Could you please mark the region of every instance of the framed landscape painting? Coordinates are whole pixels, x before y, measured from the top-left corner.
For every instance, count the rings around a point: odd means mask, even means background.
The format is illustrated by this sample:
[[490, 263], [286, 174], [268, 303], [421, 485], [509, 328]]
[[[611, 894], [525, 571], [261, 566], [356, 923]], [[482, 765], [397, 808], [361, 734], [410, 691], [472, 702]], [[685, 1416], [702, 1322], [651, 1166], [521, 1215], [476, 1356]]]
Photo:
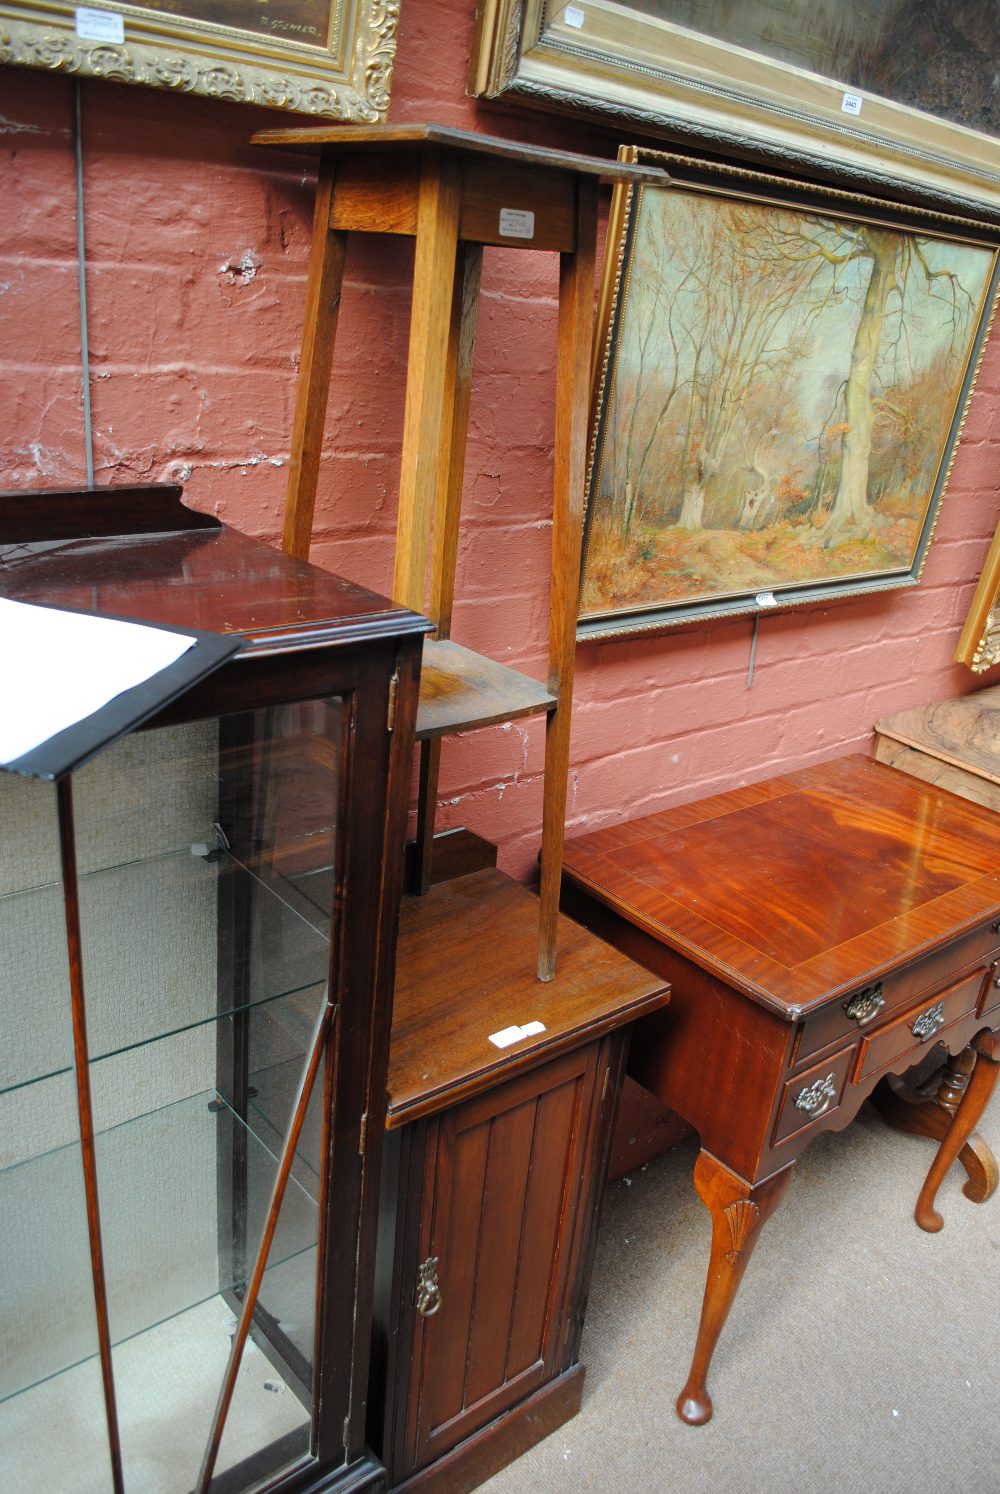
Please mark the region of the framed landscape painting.
[[614, 201], [606, 261], [587, 502], [579, 634], [583, 637], [662, 628], [672, 623], [918, 584], [998, 292], [997, 232], [979, 224], [815, 186], [808, 188], [737, 168], [707, 167], [664, 153], [625, 147], [623, 158], [665, 166], [671, 182], [621, 192]]

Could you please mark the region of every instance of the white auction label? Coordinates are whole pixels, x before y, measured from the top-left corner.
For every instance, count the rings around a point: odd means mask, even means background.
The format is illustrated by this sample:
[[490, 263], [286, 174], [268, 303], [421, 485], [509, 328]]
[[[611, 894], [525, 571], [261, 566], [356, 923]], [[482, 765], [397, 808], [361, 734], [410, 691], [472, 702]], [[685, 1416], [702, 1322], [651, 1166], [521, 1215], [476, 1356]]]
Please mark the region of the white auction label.
[[860, 115], [862, 108], [863, 98], [855, 94], [844, 92], [842, 100], [842, 112], [848, 113], [854, 115]]
[[577, 29], [583, 28], [585, 21], [585, 12], [580, 8], [573, 6], [568, 6], [565, 11], [564, 16], [564, 20], [566, 24]]
[[767, 592], [756, 594], [755, 600], [758, 607], [763, 608], [776, 606], [776, 600], [773, 593]]
[[533, 239], [535, 230], [535, 216], [534, 211], [502, 208], [499, 215], [499, 232], [501, 236], [523, 239]]
[[119, 45], [124, 42], [124, 20], [121, 14], [92, 8], [80, 7], [75, 10], [75, 27], [77, 36], [82, 39]]
[[536, 1035], [546, 1031], [544, 1024], [536, 1020], [523, 1025], [513, 1025], [489, 1035], [488, 1042], [499, 1048], [505, 1048], [527, 1037]]

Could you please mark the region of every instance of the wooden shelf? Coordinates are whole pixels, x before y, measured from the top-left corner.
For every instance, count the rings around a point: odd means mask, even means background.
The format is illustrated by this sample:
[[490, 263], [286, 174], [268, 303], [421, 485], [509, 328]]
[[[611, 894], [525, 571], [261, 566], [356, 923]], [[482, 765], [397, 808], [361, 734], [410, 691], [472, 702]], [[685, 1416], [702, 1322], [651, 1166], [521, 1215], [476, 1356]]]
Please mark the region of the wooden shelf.
[[[488, 1089], [502, 1070], [506, 1078], [661, 1007], [667, 1000], [666, 984], [563, 915], [558, 917], [560, 958], [553, 980], [542, 983], [536, 979], [538, 897], [493, 868], [437, 885], [424, 896], [403, 898], [399, 935], [388, 1085], [388, 1130]], [[545, 1030], [500, 1049], [489, 1042], [489, 1035], [510, 1026], [541, 1021]]]
[[448, 640], [425, 639], [416, 730], [417, 739], [422, 740], [522, 717], [545, 713], [556, 704], [556, 697], [537, 681]]

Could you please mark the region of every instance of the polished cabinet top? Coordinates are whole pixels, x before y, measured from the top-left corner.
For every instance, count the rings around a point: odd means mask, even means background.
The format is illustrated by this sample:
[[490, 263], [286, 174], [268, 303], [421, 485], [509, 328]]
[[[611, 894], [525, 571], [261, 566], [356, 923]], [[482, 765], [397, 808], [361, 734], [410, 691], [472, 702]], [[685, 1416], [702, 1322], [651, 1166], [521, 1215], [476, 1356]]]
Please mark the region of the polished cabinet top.
[[182, 505], [179, 488], [163, 485], [140, 489], [110, 488], [86, 495], [39, 491], [28, 494], [0, 494], [0, 596], [167, 625], [245, 636], [244, 651], [280, 651], [307, 643], [347, 642], [354, 636], [427, 630], [429, 625], [415, 614], [374, 593], [248, 537]]
[[[559, 918], [559, 960], [551, 982], [536, 979], [538, 902], [533, 893], [491, 868], [433, 886], [427, 895], [404, 898], [401, 914], [388, 1086], [388, 1126], [393, 1128], [464, 1098], [541, 1061], [590, 1041], [664, 1005], [669, 996], [665, 983], [566, 917]], [[534, 1023], [533, 1029], [503, 1047], [492, 1044], [489, 1035]]]
[[1000, 914], [1000, 819], [993, 813], [860, 755], [842, 758], [568, 840], [563, 860], [567, 876], [636, 925], [791, 1021], [839, 993], [877, 977], [902, 957], [916, 958]]

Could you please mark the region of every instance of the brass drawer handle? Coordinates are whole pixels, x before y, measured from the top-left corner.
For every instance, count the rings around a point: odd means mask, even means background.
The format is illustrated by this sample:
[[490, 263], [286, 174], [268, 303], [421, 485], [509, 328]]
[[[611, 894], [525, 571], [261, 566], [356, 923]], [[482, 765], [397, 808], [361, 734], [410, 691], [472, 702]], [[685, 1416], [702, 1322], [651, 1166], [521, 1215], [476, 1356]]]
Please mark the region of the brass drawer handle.
[[913, 1024], [911, 1030], [912, 1034], [922, 1042], [926, 1041], [936, 1033], [945, 1023], [943, 1002], [938, 1002], [919, 1016]]
[[824, 1078], [818, 1079], [800, 1091], [795, 1101], [795, 1108], [805, 1112], [810, 1120], [817, 1118], [828, 1110], [836, 1102], [837, 1096], [835, 1073], [831, 1072]]
[[416, 1300], [417, 1311], [425, 1318], [430, 1317], [437, 1313], [442, 1304], [442, 1296], [437, 1276], [439, 1258], [431, 1256], [419, 1267]]
[[883, 992], [883, 982], [878, 983], [860, 991], [843, 1004], [847, 1016], [856, 1021], [859, 1027], [870, 1023], [884, 1008], [886, 1004]]

